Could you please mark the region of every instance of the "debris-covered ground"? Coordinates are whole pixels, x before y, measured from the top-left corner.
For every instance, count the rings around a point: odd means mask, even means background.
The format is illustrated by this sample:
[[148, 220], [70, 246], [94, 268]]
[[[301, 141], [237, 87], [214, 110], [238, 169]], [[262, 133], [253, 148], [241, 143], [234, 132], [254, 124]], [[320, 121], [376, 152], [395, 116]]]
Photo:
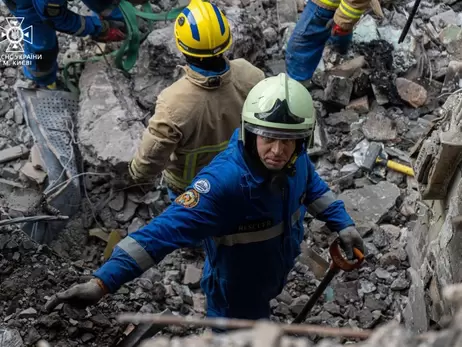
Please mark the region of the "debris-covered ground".
[[[458, 89], [462, 63], [462, 15], [458, 4], [423, 1], [409, 33], [402, 45], [397, 42], [413, 2], [397, 1], [383, 5], [384, 20], [371, 13], [364, 16], [355, 30], [353, 46], [347, 56], [340, 56], [328, 47], [310, 88], [317, 107], [326, 152], [313, 158], [319, 173], [345, 203], [367, 243], [367, 261], [360, 270], [338, 276], [305, 322], [336, 327], [372, 328], [394, 319], [399, 322], [412, 321], [412, 310], [406, 309], [409, 291], [413, 281], [405, 248], [408, 233], [417, 218], [418, 194], [415, 179], [382, 167], [375, 167], [369, 174], [359, 168], [358, 148], [364, 148], [373, 141], [382, 143], [389, 158], [408, 165], [414, 153], [413, 148], [431, 129], [448, 95]], [[159, 23], [141, 48], [138, 64], [129, 79], [106, 65], [104, 61], [86, 68], [80, 80], [81, 95], [77, 134], [78, 142], [84, 165], [83, 176], [82, 208], [50, 246], [37, 245], [18, 230], [17, 225], [0, 227], [0, 327], [18, 331], [27, 347], [44, 338], [54, 346], [111, 346], [123, 335], [125, 327], [116, 323], [115, 318], [121, 312], [160, 312], [166, 308], [181, 315], [204, 315], [204, 297], [199, 287], [203, 257], [201, 250], [177, 250], [140, 278], [122, 287], [117, 294], [103, 299], [99, 304], [83, 311], [60, 305], [50, 314], [42, 313], [42, 306], [53, 293], [88, 279], [93, 271], [103, 263], [105, 246], [145, 225], [168, 205], [169, 199], [158, 181], [151, 187], [129, 187], [115, 183], [111, 176], [120, 167], [124, 168], [147, 120], [153, 113], [157, 94], [179, 76], [174, 65], [183, 62], [171, 39], [171, 24]], [[30, 86], [19, 68], [0, 66], [0, 221], [34, 214], [47, 175], [34, 155], [33, 140], [16, 97], [16, 88]], [[303, 1], [226, 1], [219, 2], [233, 25], [234, 43], [230, 57], [244, 57], [271, 74], [276, 74], [284, 67], [283, 50], [296, 20], [296, 12], [303, 9]], [[290, 322], [300, 311], [320, 280], [311, 271], [307, 259], [301, 257], [289, 277], [289, 281], [283, 292], [271, 302], [273, 321]], [[95, 54], [99, 50], [87, 40], [59, 34], [61, 68], [68, 60]], [[327, 258], [327, 247], [333, 236], [320, 221], [306, 219], [306, 240], [301, 249], [313, 248]], [[163, 334], [186, 335], [203, 330], [173, 327], [163, 330]], [[176, 4], [164, 1], [154, 6], [157, 11], [167, 10]], [[0, 23], [10, 14], [0, 5]], [[69, 4], [74, 10], [85, 11], [79, 2]], [[100, 106], [101, 97], [115, 103]], [[127, 121], [123, 127], [114, 122]]]

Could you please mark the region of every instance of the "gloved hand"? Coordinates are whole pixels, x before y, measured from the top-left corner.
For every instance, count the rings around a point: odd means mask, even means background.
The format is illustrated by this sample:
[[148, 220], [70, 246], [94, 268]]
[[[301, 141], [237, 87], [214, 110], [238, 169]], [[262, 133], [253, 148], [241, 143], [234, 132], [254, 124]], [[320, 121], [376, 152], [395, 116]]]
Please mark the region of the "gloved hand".
[[113, 21], [101, 20], [102, 24], [102, 29], [99, 35], [93, 37], [94, 40], [100, 42], [114, 42], [121, 41], [125, 39], [125, 35], [121, 29], [116, 25], [115, 25]]
[[108, 291], [104, 284], [99, 278], [94, 278], [89, 281], [85, 283], [76, 285], [65, 291], [56, 294], [51, 297], [44, 307], [47, 312], [51, 312], [55, 307], [61, 303], [67, 303], [77, 308], [84, 308], [88, 306], [96, 304]]
[[339, 53], [344, 54], [348, 51], [349, 46], [352, 40], [352, 30], [347, 30], [343, 29], [338, 25], [331, 19], [328, 23], [327, 27], [331, 28], [331, 36], [329, 41]]
[[349, 226], [339, 232], [340, 244], [346, 255], [349, 260], [356, 259], [353, 252], [353, 248], [358, 248], [364, 255], [365, 251], [364, 241], [361, 236], [357, 230], [354, 226]]

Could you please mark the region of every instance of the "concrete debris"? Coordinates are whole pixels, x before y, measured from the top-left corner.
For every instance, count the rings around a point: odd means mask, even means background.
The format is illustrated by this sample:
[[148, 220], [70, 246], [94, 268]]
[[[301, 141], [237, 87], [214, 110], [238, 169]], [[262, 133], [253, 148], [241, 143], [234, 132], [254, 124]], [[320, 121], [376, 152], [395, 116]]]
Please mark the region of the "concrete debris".
[[451, 93], [461, 88], [462, 84], [462, 62], [456, 61], [450, 61], [448, 67], [441, 92], [444, 93]]
[[30, 158], [33, 168], [39, 170], [45, 171], [45, 163], [44, 163], [37, 145], [33, 145], [30, 152]]
[[325, 95], [325, 101], [340, 105], [341, 106], [346, 106], [349, 104], [351, 95], [353, 88], [353, 82], [349, 79], [343, 77], [335, 76], [329, 76], [327, 80], [327, 84], [324, 91]]
[[1, 346], [4, 347], [22, 347], [24, 346], [22, 338], [18, 330], [14, 329], [10, 329], [5, 327], [0, 327], [0, 338]]
[[391, 183], [383, 181], [378, 184], [367, 186], [359, 189], [347, 190], [338, 196], [338, 199], [343, 200], [348, 211], [355, 222], [357, 227], [360, 232], [365, 233], [372, 229], [371, 228], [382, 220], [386, 215], [390, 209], [394, 207], [397, 199], [400, 195], [400, 191], [398, 187]]
[[353, 100], [346, 107], [347, 110], [352, 110], [360, 114], [364, 114], [369, 112], [370, 108], [369, 105], [369, 101], [367, 96], [363, 96], [363, 97]]
[[128, 163], [132, 158], [139, 144], [144, 127], [142, 122], [143, 118], [143, 113], [130, 95], [130, 90], [124, 76], [119, 72], [113, 71], [114, 77], [110, 76], [106, 71], [104, 62], [86, 64], [80, 80], [79, 87], [82, 92], [80, 96], [80, 110], [78, 116], [78, 138], [79, 148], [83, 158], [88, 164], [106, 168], [110, 171], [119, 170], [125, 172]]
[[384, 115], [379, 113], [374, 112], [370, 112], [367, 116], [367, 118], [362, 125], [362, 130], [365, 136], [368, 140], [375, 141], [385, 141], [394, 140], [397, 136], [397, 129], [396, 122]]
[[32, 163], [33, 162], [26, 162], [26, 164], [22, 167], [20, 171], [24, 175], [30, 180], [40, 185], [44, 183], [47, 176], [46, 172], [44, 172], [35, 168], [34, 167]]
[[[459, 159], [441, 154], [438, 139], [434, 148], [425, 141], [431, 129], [442, 126], [445, 133], [457, 131], [460, 126], [458, 102], [439, 107], [448, 95], [461, 88], [462, 34], [460, 19], [462, 7], [448, 0], [443, 4], [423, 0], [405, 42], [397, 43], [412, 4], [381, 2], [385, 16], [380, 21], [367, 13], [355, 27], [352, 46], [345, 56], [327, 47], [309, 87], [318, 113], [316, 133], [323, 151], [310, 155], [320, 175], [344, 203], [365, 240], [368, 257], [360, 271], [339, 274], [311, 312], [306, 322], [336, 327], [371, 328], [381, 326], [363, 346], [418, 346], [411, 333], [393, 323], [382, 325], [395, 318], [414, 331], [426, 331], [434, 325], [443, 329], [445, 316], [454, 311], [454, 305], [443, 297], [443, 284], [462, 281], [460, 240], [450, 220], [460, 212], [458, 188], [449, 183], [442, 189], [449, 176], [458, 183], [459, 173], [441, 167], [442, 156], [454, 164]], [[49, 315], [40, 310], [46, 297], [88, 277], [113, 249], [106, 246], [147, 224], [167, 207], [170, 201], [158, 177], [150, 188], [115, 189], [106, 173], [126, 172], [126, 165], [137, 147], [147, 120], [154, 112], [158, 93], [182, 75], [176, 65], [186, 63], [172, 36], [173, 23], [158, 22], [141, 47], [137, 64], [128, 78], [104, 63], [87, 63], [80, 80], [80, 113], [76, 123], [77, 138], [83, 160], [87, 198], [83, 200], [81, 211], [49, 247], [37, 245], [12, 226], [0, 231], [0, 318], [9, 331], [22, 338], [20, 345], [34, 345], [45, 339], [55, 346], [113, 346], [124, 331], [116, 322], [118, 312], [161, 312], [166, 308], [185, 316], [205, 316], [206, 300], [200, 287], [204, 255], [201, 249], [183, 249], [174, 251], [142, 275], [85, 312], [63, 304]], [[0, 71], [0, 219], [32, 214], [41, 200], [41, 193], [26, 186], [47, 178], [30, 175], [35, 180], [20, 182], [24, 169], [47, 171], [35, 147], [30, 150], [30, 164], [26, 159], [32, 140], [16, 98], [15, 88], [28, 86], [17, 67], [2, 67]], [[232, 27], [233, 45], [227, 56], [232, 59], [244, 57], [272, 76], [285, 70], [284, 51], [304, 1], [258, 1], [218, 0]], [[308, 339], [280, 335], [273, 325], [262, 325], [254, 331], [203, 335], [204, 328], [167, 327], [154, 340], [146, 341], [146, 346], [245, 345], [337, 347], [350, 339], [334, 341], [313, 336]], [[283, 291], [270, 302], [272, 322], [290, 322], [301, 310], [321, 278], [300, 258], [292, 270]], [[368, 174], [359, 169], [350, 153], [363, 139], [383, 142], [388, 156], [418, 168], [415, 179], [378, 166]], [[328, 261], [327, 247], [335, 236], [322, 221], [306, 219], [304, 243]], [[59, 33], [60, 49], [59, 66], [76, 57], [88, 57], [96, 49], [85, 40]], [[426, 183], [436, 183], [439, 200], [421, 201]], [[407, 154], [415, 143], [417, 152], [426, 151], [414, 164]], [[156, 12], [176, 6], [173, 1], [163, 0], [154, 7]], [[10, 12], [0, 3], [0, 27]], [[431, 334], [447, 338], [452, 332], [444, 330]], [[451, 125], [440, 119], [449, 109]], [[72, 5], [76, 12], [85, 11], [84, 4]]]
[[366, 15], [360, 19], [360, 20], [357, 24], [353, 33], [353, 41], [359, 43], [366, 42], [366, 43], [370, 42], [374, 40], [378, 40], [379, 38], [378, 28], [376, 22], [372, 16]]
[[29, 149], [28, 149], [24, 146], [20, 145], [14, 147], [8, 148], [1, 151], [0, 152], [0, 164], [21, 158], [27, 157], [29, 153]]
[[402, 99], [408, 103], [415, 108], [423, 106], [427, 100], [427, 92], [425, 88], [418, 84], [412, 81], [410, 81], [404, 78], [397, 78], [395, 82], [398, 93]]

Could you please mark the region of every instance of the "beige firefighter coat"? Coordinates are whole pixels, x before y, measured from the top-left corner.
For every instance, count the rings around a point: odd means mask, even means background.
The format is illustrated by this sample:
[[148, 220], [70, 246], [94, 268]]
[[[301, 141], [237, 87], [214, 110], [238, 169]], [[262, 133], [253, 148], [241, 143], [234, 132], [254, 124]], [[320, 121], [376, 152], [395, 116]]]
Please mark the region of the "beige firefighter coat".
[[312, 0], [315, 4], [323, 8], [330, 10], [335, 11], [334, 20], [335, 23], [345, 30], [352, 30], [354, 26], [360, 18], [363, 13], [370, 7], [370, 0]]
[[[187, 187], [198, 172], [211, 161], [216, 154], [225, 149], [234, 130], [240, 126], [241, 110], [246, 97], [252, 87], [265, 78], [264, 73], [244, 59], [229, 60], [230, 68], [226, 73], [217, 77], [204, 77], [187, 66], [182, 67], [185, 75], [160, 93], [157, 99], [155, 114], [151, 117], [131, 166], [132, 173], [139, 179], [146, 180], [163, 171], [163, 175], [168, 187], [179, 194]], [[215, 82], [219, 79], [219, 85]]]

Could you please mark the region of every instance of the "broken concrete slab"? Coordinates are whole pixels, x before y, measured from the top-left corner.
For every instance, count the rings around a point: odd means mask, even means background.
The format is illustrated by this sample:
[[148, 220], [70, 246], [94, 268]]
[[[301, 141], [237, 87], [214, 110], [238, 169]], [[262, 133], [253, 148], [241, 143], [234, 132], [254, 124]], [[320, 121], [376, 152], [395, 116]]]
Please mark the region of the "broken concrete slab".
[[40, 170], [45, 171], [45, 164], [41, 156], [40, 151], [37, 145], [35, 144], [34, 144], [31, 149], [30, 155], [30, 159], [34, 168]]
[[408, 272], [411, 278], [411, 286], [409, 290], [409, 300], [403, 312], [403, 315], [406, 327], [412, 331], [417, 333], [421, 333], [427, 331], [428, 327], [428, 318], [427, 311], [425, 303], [425, 286], [423, 282], [418, 273], [414, 269], [410, 268]]
[[37, 191], [33, 189], [16, 189], [10, 193], [8, 200], [8, 208], [12, 210], [23, 214], [24, 215], [29, 215], [34, 214], [39, 206], [39, 204], [42, 198], [42, 194]]
[[378, 40], [379, 36], [377, 24], [373, 17], [368, 14], [361, 18], [357, 24], [353, 33], [353, 42], [360, 43], [364, 42], [365, 43], [370, 42], [374, 40]]
[[382, 181], [375, 185], [370, 185], [359, 189], [347, 190], [342, 193], [337, 198], [344, 201], [347, 211], [355, 222], [358, 229], [362, 234], [367, 232], [382, 219], [395, 204], [397, 199], [400, 195], [400, 189], [395, 185], [386, 181]]
[[35, 169], [32, 163], [33, 162], [28, 162], [21, 168], [20, 172], [30, 180], [40, 185], [44, 183], [46, 178], [47, 178], [47, 173], [44, 172], [40, 170]]
[[22, 338], [18, 330], [9, 328], [3, 327], [0, 326], [0, 338], [1, 346], [4, 347], [22, 347], [24, 346]]
[[202, 274], [202, 270], [191, 264], [188, 264], [185, 271], [183, 280], [183, 284], [190, 286], [192, 288], [197, 288], [199, 287]]
[[399, 95], [402, 99], [415, 108], [423, 106], [427, 100], [427, 92], [425, 88], [418, 84], [412, 81], [400, 77], [396, 79], [395, 84]]
[[450, 25], [460, 26], [462, 24], [456, 12], [452, 9], [449, 10], [434, 16], [430, 18], [430, 21], [438, 31], [447, 27]]
[[360, 114], [364, 114], [369, 112], [370, 109], [369, 104], [368, 98], [367, 96], [363, 96], [363, 97], [353, 100], [346, 106], [346, 110], [352, 110]]
[[462, 83], [462, 62], [458, 61], [451, 61], [448, 66], [448, 70], [446, 74], [441, 92], [444, 93], [451, 93], [455, 91], [461, 87]]
[[29, 151], [26, 146], [21, 145], [17, 146], [16, 146], [5, 149], [1, 151], [0, 152], [0, 164], [3, 163], [18, 159], [19, 158], [26, 158], [29, 153]]
[[325, 102], [331, 102], [338, 105], [345, 106], [349, 105], [351, 95], [353, 88], [353, 83], [350, 79], [342, 77], [336, 76], [329, 76], [327, 79], [327, 84], [325, 90]]
[[390, 101], [385, 93], [382, 92], [379, 87], [374, 84], [371, 85], [371, 86], [378, 105], [380, 105], [380, 106], [388, 104]]
[[367, 116], [366, 121], [362, 125], [362, 131], [368, 140], [377, 141], [385, 141], [392, 140], [396, 139], [397, 135], [397, 131], [396, 122], [383, 114], [374, 112], [370, 112]]
[[109, 76], [103, 60], [102, 62], [86, 64], [85, 68], [80, 79], [79, 87], [81, 91], [80, 100], [80, 110], [78, 114], [78, 143], [84, 161], [92, 165], [105, 168], [109, 171], [126, 171], [126, 167], [138, 148], [144, 128], [142, 121], [144, 117], [143, 113], [130, 94], [131, 87], [129, 82], [122, 73], [113, 68], [112, 73], [113, 77]]
[[353, 76], [357, 75], [365, 65], [366, 61], [364, 56], [359, 56], [351, 60], [345, 62], [337, 66], [336, 66], [332, 69], [327, 71], [328, 74], [337, 76], [341, 77], [350, 78]]
[[277, 16], [279, 25], [283, 24], [284, 23], [293, 23], [297, 22], [297, 2], [294, 0], [278, 0], [276, 1], [277, 11]]
[[325, 123], [330, 126], [334, 128], [333, 130], [338, 130], [342, 132], [350, 132], [350, 124], [357, 122], [359, 119], [359, 115], [355, 112], [351, 110], [346, 110], [346, 111], [334, 113], [330, 114], [326, 119], [325, 117]]

